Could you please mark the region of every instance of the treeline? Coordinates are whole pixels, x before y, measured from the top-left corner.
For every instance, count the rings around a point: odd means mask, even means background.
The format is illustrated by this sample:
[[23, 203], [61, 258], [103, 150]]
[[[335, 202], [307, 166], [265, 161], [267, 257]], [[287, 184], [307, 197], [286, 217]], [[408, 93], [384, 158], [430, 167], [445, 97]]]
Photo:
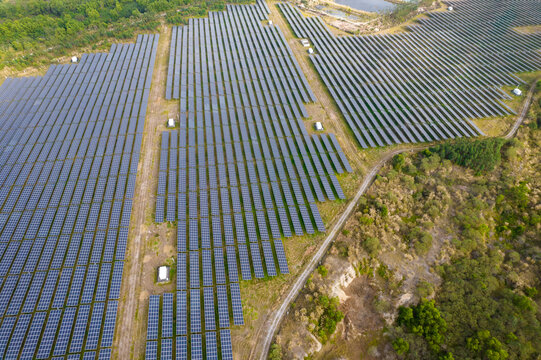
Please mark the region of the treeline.
[[416, 1], [410, 1], [402, 2], [395, 4], [392, 10], [387, 13], [383, 15], [383, 22], [393, 25], [402, 23], [408, 20], [416, 15], [419, 8], [424, 7], [424, 8], [429, 7], [434, 3], [434, 0], [420, 0]]
[[433, 153], [438, 154], [440, 158], [449, 160], [456, 164], [467, 167], [473, 170], [478, 174], [488, 171], [492, 171], [501, 161], [501, 151], [502, 147], [507, 141], [500, 138], [491, 138], [476, 140], [461, 138], [454, 142], [447, 142], [431, 148], [427, 151], [425, 151], [425, 155], [429, 156]]
[[154, 30], [158, 27], [160, 18], [164, 13], [168, 22], [172, 24], [185, 24], [190, 17], [206, 16], [209, 10], [224, 10], [226, 3], [250, 3], [254, 0], [218, 0], [212, 1], [194, 0], [70, 0], [31, 0], [16, 2], [0, 2], [0, 69], [10, 65], [19, 68], [37, 64], [50, 58], [65, 55], [69, 49], [90, 46], [109, 39], [125, 39], [133, 37], [137, 31]]

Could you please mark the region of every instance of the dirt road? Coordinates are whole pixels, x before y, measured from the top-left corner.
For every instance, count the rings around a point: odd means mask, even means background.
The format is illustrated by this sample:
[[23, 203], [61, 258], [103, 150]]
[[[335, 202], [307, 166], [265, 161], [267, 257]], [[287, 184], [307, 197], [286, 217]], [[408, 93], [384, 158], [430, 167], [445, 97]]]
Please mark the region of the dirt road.
[[509, 131], [504, 137], [505, 139], [509, 139], [513, 137], [522, 123], [524, 119], [528, 112], [533, 96], [535, 92], [536, 85], [538, 81], [541, 81], [541, 79], [536, 79], [531, 86], [529, 90], [525, 101], [520, 111], [519, 115], [513, 125]]
[[152, 212], [154, 201], [152, 186], [152, 173], [157, 164], [154, 160], [156, 151], [159, 147], [160, 136], [157, 130], [160, 124], [164, 121], [162, 113], [166, 107], [164, 98], [167, 69], [168, 47], [170, 40], [170, 28], [162, 26], [160, 34], [147, 111], [142, 145], [141, 158], [139, 164], [128, 240], [128, 244], [121, 291], [122, 297], [120, 301], [117, 316], [117, 323], [113, 347], [114, 351], [113, 358], [120, 359], [140, 358], [138, 352], [141, 347], [140, 343], [145, 341], [143, 335], [144, 330], [143, 321], [137, 321], [146, 315], [145, 309], [141, 309], [140, 293], [141, 289], [142, 260], [147, 238], [147, 227], [145, 223], [149, 211]]

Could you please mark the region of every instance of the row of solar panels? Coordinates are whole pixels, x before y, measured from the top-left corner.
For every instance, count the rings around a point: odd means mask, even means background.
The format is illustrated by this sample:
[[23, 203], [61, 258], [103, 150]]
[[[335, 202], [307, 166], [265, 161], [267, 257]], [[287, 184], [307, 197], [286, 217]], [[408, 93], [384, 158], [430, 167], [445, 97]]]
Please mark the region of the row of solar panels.
[[[300, 118], [307, 115], [303, 102], [315, 99], [302, 73], [278, 28], [260, 26], [253, 7], [231, 6], [227, 12], [210, 14], [209, 19], [190, 20], [189, 26], [175, 29], [172, 36], [168, 82], [166, 97], [180, 99], [180, 129], [162, 133], [156, 217], [156, 221], [176, 221], [178, 228], [177, 290], [181, 307], [177, 307], [175, 336], [188, 336], [179, 346], [165, 338], [172, 333], [167, 329], [165, 335], [157, 330], [157, 322], [149, 320], [149, 338], [147, 344], [147, 357], [170, 352], [170, 346], [175, 347], [177, 355], [189, 349], [192, 358], [232, 358], [230, 339], [215, 341], [214, 331], [220, 329], [221, 334], [230, 324], [230, 314], [235, 325], [244, 324], [238, 283], [240, 274], [244, 280], [289, 272], [280, 231], [291, 237], [291, 222], [298, 235], [303, 233], [303, 221], [310, 233], [314, 233], [312, 217], [316, 218], [319, 230], [325, 230], [316, 205], [311, 183], [317, 191], [318, 200], [325, 201], [321, 184], [330, 198], [343, 195], [331, 162], [338, 156], [346, 162], [342, 165], [338, 160], [334, 165], [342, 171], [342, 166], [352, 171], [341, 151], [334, 137], [324, 138], [309, 136]], [[151, 305], [151, 313], [156, 314], [156, 306]]]
[[[187, 343], [203, 334], [203, 339], [217, 329], [225, 329], [230, 326], [230, 307], [234, 325], [244, 324], [238, 281], [263, 278], [289, 272], [281, 237], [326, 230], [315, 202], [345, 197], [334, 173], [352, 170], [335, 137], [308, 135], [301, 118], [308, 116], [303, 102], [316, 100], [301, 70], [279, 29], [273, 26], [265, 27], [255, 20], [254, 8], [231, 6], [227, 12], [211, 13], [208, 19], [193, 19], [187, 26], [174, 29], [170, 52], [169, 77], [166, 97], [180, 99], [179, 130], [162, 133], [156, 216], [156, 221], [176, 221], [178, 254], [176, 287], [182, 299], [187, 298], [187, 306], [177, 310], [176, 336], [188, 336]], [[160, 353], [164, 338], [153, 321], [147, 352]], [[212, 341], [200, 352], [200, 344], [197, 340], [189, 349], [193, 357], [204, 356], [214, 358], [216, 341]], [[229, 358], [230, 352], [223, 353], [224, 344], [218, 343], [218, 357]], [[167, 354], [171, 342], [166, 341]]]
[[[509, 97], [496, 87], [505, 84], [516, 84], [523, 81], [508, 73], [536, 69], [541, 65], [541, 59], [535, 49], [539, 47], [539, 41], [522, 37], [523, 42], [529, 43], [528, 52], [517, 48], [516, 33], [508, 28], [501, 40], [481, 51], [477, 46], [466, 50], [469, 43], [487, 44], [482, 38], [473, 33], [466, 38], [461, 35], [462, 28], [442, 30], [438, 23], [439, 18], [454, 15], [439, 15], [422, 22], [435, 25], [433, 31], [429, 31], [424, 25], [411, 27], [412, 33], [355, 37], [335, 37], [318, 18], [305, 18], [296, 8], [281, 2], [279, 6], [298, 37], [308, 38], [313, 42], [317, 54], [310, 57], [361, 146], [369, 147], [406, 142], [419, 142], [483, 134], [471, 120], [475, 118], [498, 116], [511, 114], [515, 112], [500, 101]], [[502, 42], [506, 52], [502, 53]]]
[[[297, 103], [298, 107], [291, 107], [297, 117], [300, 109], [306, 117], [302, 101], [315, 100], [298, 66], [292, 58], [291, 51], [287, 47], [278, 28], [274, 27], [263, 28], [255, 24], [249, 24], [256, 27], [258, 33], [250, 35], [246, 30], [251, 28], [247, 25], [235, 29], [240, 32], [236, 41], [241, 47], [249, 49], [244, 53], [240, 54], [225, 34], [222, 44], [222, 35], [218, 30], [212, 27], [215, 17], [218, 24], [223, 25], [224, 18], [228, 20], [227, 13], [212, 13], [209, 20], [193, 21], [197, 24], [205, 25], [206, 31], [205, 36], [212, 39], [212, 46], [217, 50], [208, 56], [210, 61], [207, 69], [205, 56], [199, 57], [196, 51], [194, 60], [196, 65], [203, 61], [203, 85], [208, 82], [204, 80], [209, 78], [210, 90], [203, 86], [202, 96], [206, 99], [211, 98], [205, 101], [206, 107], [212, 100], [215, 110], [219, 99], [222, 109], [235, 107], [240, 109], [240, 94], [243, 98], [242, 102], [256, 104], [255, 95], [263, 105], [263, 93], [268, 105], [274, 105], [286, 104], [285, 100], [287, 96], [292, 104]], [[200, 75], [195, 76], [195, 83], [196, 91], [194, 95], [185, 94], [194, 84], [194, 74], [190, 72], [188, 64], [191, 57], [185, 45], [182, 54], [177, 53], [176, 59], [182, 58], [182, 65], [177, 60], [176, 67], [183, 67], [181, 82], [181, 116], [186, 111], [187, 103], [192, 103], [201, 93]], [[253, 90], [251, 84], [245, 81], [250, 78], [257, 79], [261, 74], [270, 86], [269, 90], [265, 85], [261, 90], [257, 85]], [[273, 78], [293, 89], [298, 89], [299, 94], [295, 91], [291, 93], [273, 89]], [[225, 87], [221, 85], [221, 81], [216, 84], [214, 80], [214, 74], [222, 69]], [[189, 27], [183, 31], [181, 41], [198, 34], [192, 34]], [[267, 49], [263, 52], [251, 45], [254, 41]], [[203, 101], [197, 101], [195, 111], [203, 111]], [[232, 30], [228, 23], [223, 30], [229, 34]], [[241, 90], [236, 89], [237, 81]], [[238, 100], [232, 100], [234, 94]], [[228, 59], [220, 61], [220, 57]], [[225, 102], [226, 96], [228, 101], [227, 106]], [[275, 69], [281, 69], [277, 74]], [[287, 106], [285, 111], [291, 111]], [[272, 54], [278, 55], [275, 59]]]
[[[263, 204], [260, 197], [262, 193], [266, 208], [273, 208], [275, 202], [279, 200], [278, 205], [283, 208], [281, 192], [283, 191], [288, 206], [304, 203], [304, 196], [298, 185], [298, 179], [303, 184], [308, 202], [314, 202], [314, 197], [307, 178], [309, 178], [319, 201], [326, 200], [320, 188], [320, 180], [328, 197], [334, 200], [334, 194], [327, 181], [326, 172], [330, 174], [335, 171], [341, 173], [345, 170], [351, 173], [351, 168], [339, 146], [336, 137], [324, 135], [320, 136], [305, 137], [313, 154], [311, 158], [306, 151], [302, 156], [293, 155], [295, 167], [289, 158], [276, 158], [274, 162], [269, 160], [252, 162], [236, 162], [231, 147], [227, 152], [230, 164], [205, 167], [205, 154], [213, 156], [212, 148], [198, 147], [190, 147], [188, 163], [186, 161], [186, 149], [182, 148], [178, 149], [184, 160], [177, 162], [177, 149], [161, 150], [160, 171], [158, 179], [158, 193], [160, 206], [165, 205], [165, 196], [167, 191], [171, 200], [167, 203], [172, 205], [172, 210], [168, 216], [168, 221], [174, 221], [175, 194], [180, 191], [178, 219], [186, 219], [186, 203], [189, 203], [190, 217], [208, 216], [208, 188], [210, 193], [211, 215], [217, 215], [221, 212], [218, 203], [218, 192], [222, 195], [222, 212], [230, 213], [229, 197], [231, 197], [234, 212], [240, 211], [241, 205], [238, 185], [243, 196], [244, 211], [263, 210]], [[281, 186], [282, 191], [278, 191], [278, 181], [292, 183], [296, 201], [294, 201], [287, 185]], [[344, 197], [336, 177], [331, 175], [331, 181], [340, 198]], [[289, 148], [281, 141], [283, 151], [297, 151], [295, 147]], [[194, 192], [199, 190], [200, 212], [197, 211], [197, 196]], [[243, 156], [241, 143], [236, 143], [241, 150], [237, 150], [235, 154]], [[218, 150], [219, 158], [218, 163], [224, 162], [222, 152]], [[198, 148], [200, 161], [198, 167], [195, 153]], [[165, 132], [163, 145], [169, 141]], [[277, 157], [281, 155], [273, 142]], [[209, 160], [209, 165], [215, 164], [214, 160]], [[232, 187], [229, 192], [222, 188]], [[274, 200], [270, 192], [275, 191]], [[171, 132], [176, 139], [176, 131]], [[261, 190], [255, 185], [259, 183]], [[290, 140], [289, 145], [295, 143]], [[314, 151], [316, 148], [320, 156]], [[193, 167], [186, 167], [189, 163]], [[251, 186], [252, 192], [248, 191]]]
[[[105, 157], [105, 161], [112, 162], [112, 166], [121, 167], [120, 172], [130, 165], [129, 153], [139, 154], [142, 135], [128, 135], [124, 142], [124, 136], [114, 137], [106, 137], [77, 140], [67, 140], [60, 142], [53, 140], [49, 142], [39, 144], [29, 143], [16, 146], [3, 153], [0, 161], [3, 165], [1, 170], [2, 180], [1, 186], [10, 186], [15, 184], [19, 171], [27, 171], [22, 174], [24, 179], [30, 174], [36, 178], [29, 177], [29, 181], [34, 181], [41, 172], [40, 168], [36, 169], [33, 165], [46, 166], [52, 166], [52, 162], [73, 160], [75, 167], [81, 167], [81, 176], [93, 176], [102, 175], [104, 171], [100, 169], [100, 163], [92, 160], [96, 157]], [[60, 134], [55, 138], [60, 139], [69, 138], [70, 134]], [[61, 175], [67, 177], [70, 169], [63, 169], [64, 173]], [[14, 151], [18, 155], [23, 154], [23, 156], [13, 156]], [[47, 164], [40, 164], [43, 162], [51, 162]], [[126, 170], [121, 174], [127, 174]], [[23, 178], [17, 179], [22, 182]], [[28, 157], [24, 156], [29, 153]]]
[[[59, 269], [63, 267], [85, 266], [92, 264], [104, 263], [124, 260], [124, 253], [127, 242], [127, 227], [119, 230], [108, 230], [107, 237], [105, 232], [77, 234], [71, 237], [67, 235], [57, 236], [20, 241], [14, 240], [0, 245], [2, 252], [2, 259], [0, 263], [0, 281], [3, 286], [4, 276], [43, 271], [50, 269]], [[13, 291], [13, 288], [6, 287], [5, 290]]]
[[140, 35], [136, 44], [113, 45], [110, 53], [83, 56], [79, 64], [52, 66], [45, 76], [28, 79], [8, 79], [0, 88], [0, 172], [3, 176], [0, 191], [1, 210], [0, 219], [0, 358], [38, 359], [61, 358], [110, 359], [123, 269], [137, 165], [158, 36]]
[[[169, 66], [167, 75], [166, 90], [166, 99], [170, 100], [171, 98], [175, 99], [179, 99], [180, 75], [181, 67], [184, 72], [188, 71], [186, 68], [188, 61], [195, 66], [196, 70], [206, 66], [205, 59], [200, 59], [203, 61], [193, 63], [191, 58], [187, 59], [184, 51], [181, 45], [182, 37], [188, 35], [182, 33], [182, 28], [177, 27], [173, 28], [171, 45], [169, 57], [169, 64], [176, 64], [176, 66]], [[258, 0], [255, 7], [249, 6], [228, 6], [226, 14], [235, 14], [235, 18], [239, 16], [238, 12], [242, 14], [243, 21], [249, 21], [256, 25], [260, 21], [266, 20], [267, 16], [270, 12], [265, 1]], [[210, 49], [210, 37], [207, 36], [204, 41], [208, 49]], [[210, 13], [209, 16], [212, 20], [217, 13]], [[180, 65], [181, 53], [183, 54], [182, 59], [184, 65]], [[221, 32], [214, 35], [221, 38]], [[190, 44], [193, 45], [193, 39], [190, 39]], [[195, 48], [195, 52], [198, 53], [199, 49]], [[249, 31], [253, 33], [253, 28]], [[203, 53], [206, 48], [202, 48]], [[193, 68], [190, 66], [189, 72]], [[184, 82], [184, 87], [187, 85]], [[200, 29], [194, 29], [197, 31]]]

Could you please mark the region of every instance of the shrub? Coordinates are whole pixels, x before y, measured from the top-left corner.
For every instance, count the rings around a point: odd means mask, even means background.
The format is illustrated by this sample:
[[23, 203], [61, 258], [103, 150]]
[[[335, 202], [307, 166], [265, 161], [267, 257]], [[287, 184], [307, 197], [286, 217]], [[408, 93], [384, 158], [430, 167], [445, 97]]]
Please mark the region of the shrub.
[[319, 273], [321, 277], [326, 277], [328, 274], [328, 269], [323, 265], [322, 265], [317, 268], [318, 272]]
[[402, 355], [408, 352], [409, 350], [409, 343], [405, 340], [402, 338], [396, 338], [392, 343], [393, 348], [396, 352], [398, 355]]
[[317, 322], [315, 330], [317, 334], [324, 344], [335, 331], [337, 324], [344, 318], [344, 314], [338, 309], [339, 302], [337, 297], [329, 297], [321, 294], [317, 300], [317, 304], [323, 308], [323, 312]]
[[268, 360], [281, 360], [282, 358], [282, 350], [280, 345], [276, 343], [273, 343], [269, 351]]
[[407, 331], [423, 337], [428, 343], [432, 350], [438, 351], [444, 340], [444, 335], [447, 330], [447, 324], [436, 307], [434, 301], [421, 300], [419, 304], [409, 307], [399, 307], [399, 315], [396, 322]]
[[368, 252], [370, 256], [375, 257], [378, 253], [380, 249], [380, 244], [379, 239], [373, 237], [369, 237], [364, 240], [363, 245], [364, 249]]

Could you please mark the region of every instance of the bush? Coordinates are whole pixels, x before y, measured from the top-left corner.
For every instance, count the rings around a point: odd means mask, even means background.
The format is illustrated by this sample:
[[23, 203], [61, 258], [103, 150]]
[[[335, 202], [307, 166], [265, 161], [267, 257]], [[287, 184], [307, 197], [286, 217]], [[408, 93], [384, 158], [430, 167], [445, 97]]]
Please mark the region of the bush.
[[399, 307], [399, 315], [396, 322], [407, 331], [418, 335], [424, 338], [427, 342], [432, 350], [439, 351], [440, 346], [444, 341], [444, 335], [447, 330], [447, 323], [442, 317], [439, 310], [435, 306], [434, 301], [421, 300], [419, 304], [409, 307]]
[[317, 300], [317, 304], [323, 308], [323, 312], [318, 321], [315, 328], [316, 333], [320, 338], [322, 343], [326, 343], [330, 336], [335, 332], [337, 324], [344, 318], [344, 314], [338, 309], [339, 302], [337, 297], [329, 297], [324, 295], [320, 295]]
[[405, 159], [404, 155], [400, 153], [400, 154], [395, 155], [392, 160], [392, 165], [395, 170], [398, 171], [403, 167], [405, 163]]
[[370, 256], [375, 257], [378, 253], [380, 249], [380, 244], [379, 239], [373, 237], [369, 237], [364, 240], [363, 245], [364, 249], [368, 252]]
[[282, 360], [282, 350], [280, 345], [276, 343], [273, 343], [269, 351], [268, 360]]
[[318, 272], [319, 273], [321, 277], [326, 277], [328, 274], [328, 269], [323, 265], [322, 265], [317, 268]]
[[431, 234], [425, 232], [414, 244], [414, 248], [417, 254], [421, 256], [425, 255], [429, 252], [432, 247], [432, 243], [433, 239]]
[[427, 254], [432, 247], [432, 243], [433, 239], [430, 233], [420, 228], [415, 228], [409, 232], [406, 238], [408, 239], [409, 243], [413, 245], [414, 248], [418, 255], [422, 256]]
[[407, 341], [402, 338], [396, 338], [392, 343], [393, 348], [396, 352], [398, 355], [402, 355], [408, 352], [409, 350], [409, 344]]
[[420, 298], [426, 298], [430, 296], [434, 292], [434, 288], [432, 284], [426, 281], [419, 281], [416, 288], [417, 293]]

